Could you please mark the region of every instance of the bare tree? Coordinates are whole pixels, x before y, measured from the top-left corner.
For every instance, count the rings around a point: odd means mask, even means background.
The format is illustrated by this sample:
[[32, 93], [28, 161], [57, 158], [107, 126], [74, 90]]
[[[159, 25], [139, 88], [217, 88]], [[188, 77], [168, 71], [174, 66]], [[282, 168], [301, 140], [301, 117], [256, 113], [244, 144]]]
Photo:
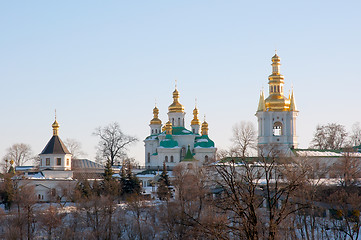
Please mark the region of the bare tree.
[[350, 146], [360, 146], [361, 144], [361, 129], [360, 122], [357, 122], [352, 125], [352, 129], [350, 135]]
[[234, 145], [234, 149], [235, 151], [239, 151], [239, 155], [245, 157], [250, 155], [252, 150], [256, 149], [256, 136], [257, 134], [254, 126], [251, 122], [247, 122], [243, 121], [233, 126], [233, 135], [232, 139], [231, 139]]
[[114, 122], [104, 127], [99, 127], [95, 129], [94, 136], [99, 136], [100, 140], [98, 147], [98, 155], [106, 159], [106, 161], [110, 161], [111, 165], [114, 165], [115, 162], [123, 159], [126, 155], [127, 147], [139, 140], [135, 137], [127, 135], [122, 132], [118, 123]]
[[67, 138], [64, 142], [69, 151], [71, 152], [72, 156], [73, 159], [77, 159], [81, 157], [86, 156], [86, 155], [82, 150], [81, 143], [75, 139]]
[[[275, 145], [271, 153], [266, 156], [262, 156], [255, 158], [251, 162], [248, 158], [240, 157], [233, 157], [227, 158], [227, 161], [219, 162], [213, 166], [215, 173], [213, 178], [216, 186], [222, 190], [219, 195], [215, 200], [215, 206], [227, 214], [228, 221], [224, 226], [234, 235], [241, 239], [258, 239], [262, 238], [273, 239], [277, 239], [284, 234], [281, 230], [290, 218], [302, 205], [299, 205], [295, 197], [297, 192], [303, 186], [307, 171], [296, 159], [287, 158], [281, 157]], [[262, 210], [263, 205], [267, 207], [267, 211]], [[287, 231], [294, 226], [289, 225]]]
[[39, 220], [41, 224], [40, 226], [47, 232], [48, 238], [48, 239], [52, 239], [54, 232], [57, 228], [61, 226], [62, 222], [62, 218], [64, 217], [64, 214], [59, 214], [57, 208], [52, 206], [48, 206], [50, 207], [48, 208], [42, 212], [39, 216]]
[[30, 145], [22, 143], [16, 143], [18, 144], [14, 144], [10, 147], [6, 149], [6, 154], [3, 159], [8, 161], [13, 160], [16, 166], [21, 166], [23, 165], [34, 158], [32, 150]]
[[341, 148], [345, 145], [347, 139], [347, 135], [348, 135], [346, 131], [345, 126], [335, 123], [330, 123], [326, 125], [319, 125], [316, 127], [316, 131], [314, 135], [313, 139], [311, 143], [311, 147], [313, 147], [317, 149], [330, 150], [337, 150]]
[[341, 186], [345, 187], [354, 186], [358, 184], [359, 183], [359, 179], [361, 176], [361, 163], [359, 159], [354, 157], [352, 152], [348, 152], [346, 151], [340, 159], [334, 163], [330, 171], [335, 176], [340, 179], [340, 182]]

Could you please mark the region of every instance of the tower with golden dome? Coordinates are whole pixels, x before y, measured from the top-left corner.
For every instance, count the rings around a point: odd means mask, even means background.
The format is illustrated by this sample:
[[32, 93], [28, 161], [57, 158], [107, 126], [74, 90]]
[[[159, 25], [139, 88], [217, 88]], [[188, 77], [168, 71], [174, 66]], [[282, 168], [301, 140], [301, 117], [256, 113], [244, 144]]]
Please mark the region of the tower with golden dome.
[[[202, 163], [215, 157], [216, 150], [214, 142], [208, 137], [208, 123], [204, 121], [202, 125], [198, 117], [199, 111], [196, 105], [193, 111], [193, 118], [190, 123], [191, 130], [186, 129], [185, 124], [186, 122], [185, 117], [186, 115], [184, 106], [179, 102], [180, 95], [176, 86], [173, 95], [173, 101], [168, 108], [168, 120], [163, 127], [162, 122], [159, 118], [159, 110], [156, 106], [153, 110], [153, 118], [150, 122], [150, 135], [144, 140], [145, 146], [145, 166], [149, 169], [160, 169], [163, 165], [164, 162], [168, 168], [171, 169], [179, 163], [186, 160], [187, 148], [192, 153], [194, 161]], [[201, 128], [201, 133], [199, 132]]]
[[291, 148], [297, 148], [298, 145], [296, 133], [296, 120], [298, 113], [294, 96], [293, 89], [291, 94], [287, 97], [284, 94], [284, 77], [280, 72], [280, 58], [276, 53], [272, 58], [272, 74], [268, 77], [269, 95], [266, 99], [263, 91], [261, 91], [258, 107], [256, 114], [258, 121], [258, 144], [259, 152], [266, 156], [269, 152], [275, 145], [281, 151], [286, 152]]
[[53, 135], [43, 150], [39, 155], [40, 159], [40, 164], [39, 168], [42, 172], [45, 177], [49, 177], [60, 178], [58, 177], [66, 178], [70, 178], [73, 176], [73, 172], [71, 170], [71, 166], [72, 156], [70, 152], [62, 141], [59, 136], [59, 125], [55, 117], [55, 121], [52, 125]]

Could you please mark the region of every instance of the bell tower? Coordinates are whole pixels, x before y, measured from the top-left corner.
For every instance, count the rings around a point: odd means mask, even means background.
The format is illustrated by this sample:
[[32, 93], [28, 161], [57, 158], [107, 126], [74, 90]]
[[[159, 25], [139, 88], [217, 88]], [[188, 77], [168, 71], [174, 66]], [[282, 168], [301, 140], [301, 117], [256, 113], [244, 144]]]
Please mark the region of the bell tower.
[[264, 92], [261, 91], [258, 107], [256, 114], [258, 121], [258, 149], [259, 155], [266, 156], [270, 154], [273, 148], [285, 154], [288, 152], [290, 148], [297, 148], [298, 146], [296, 131], [296, 119], [298, 115], [293, 90], [289, 97], [284, 96], [284, 76], [280, 72], [280, 58], [276, 53], [272, 58], [272, 74], [268, 77], [269, 95], [265, 100]]

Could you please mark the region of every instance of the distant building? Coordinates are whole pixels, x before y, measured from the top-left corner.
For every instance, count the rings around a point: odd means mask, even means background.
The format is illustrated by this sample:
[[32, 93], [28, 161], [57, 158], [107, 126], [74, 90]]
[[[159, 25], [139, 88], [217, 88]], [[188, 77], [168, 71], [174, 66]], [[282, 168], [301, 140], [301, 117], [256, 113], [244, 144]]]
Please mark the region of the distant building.
[[[72, 155], [60, 138], [58, 134], [59, 130], [59, 125], [56, 119], [52, 125], [53, 131], [53, 135], [43, 150], [39, 155], [40, 159], [39, 167], [29, 166], [20, 166], [16, 167], [16, 171], [17, 175], [13, 179], [18, 181], [20, 186], [28, 185], [29, 186], [34, 186], [35, 192], [39, 202], [55, 201], [64, 191], [72, 190], [75, 186], [78, 179], [87, 179], [91, 180], [96, 179], [101, 179], [104, 172], [104, 167], [86, 159], [72, 159]], [[63, 198], [61, 201], [67, 200]]]
[[272, 58], [272, 74], [268, 77], [269, 95], [265, 100], [264, 91], [261, 92], [257, 111], [255, 115], [258, 117], [258, 144], [259, 154], [267, 155], [270, 151], [270, 147], [277, 146], [278, 149], [286, 153], [291, 148], [298, 148], [298, 143], [296, 133], [296, 120], [299, 111], [297, 109], [293, 89], [291, 94], [287, 97], [284, 94], [284, 76], [280, 72], [280, 58], [276, 53]]
[[216, 150], [214, 142], [208, 137], [208, 123], [205, 121], [201, 124], [198, 118], [198, 110], [196, 106], [193, 112], [193, 119], [190, 124], [191, 130], [185, 129], [185, 115], [184, 106], [179, 101], [179, 93], [176, 88], [173, 93], [173, 102], [168, 109], [168, 122], [162, 127], [162, 122], [158, 117], [159, 111], [156, 106], [153, 110], [154, 117], [150, 122], [150, 135], [144, 140], [145, 146], [145, 166], [149, 169], [158, 169], [163, 167], [163, 161], [170, 170], [179, 163], [184, 161], [188, 149], [190, 150], [195, 160], [197, 160], [200, 164], [215, 157]]

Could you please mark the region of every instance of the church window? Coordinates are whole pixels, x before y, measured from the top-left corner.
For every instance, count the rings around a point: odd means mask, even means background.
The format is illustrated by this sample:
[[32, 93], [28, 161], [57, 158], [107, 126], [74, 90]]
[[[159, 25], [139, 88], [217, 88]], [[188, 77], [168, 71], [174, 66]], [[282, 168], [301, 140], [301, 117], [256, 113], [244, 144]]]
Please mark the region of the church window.
[[192, 129], [193, 133], [195, 133], [195, 129], [194, 128]]
[[40, 200], [41, 199], [41, 195], [39, 193], [38, 195], [38, 199]]
[[147, 158], [148, 163], [150, 163], [150, 153], [146, 154], [148, 155]]
[[277, 86], [277, 92], [280, 92], [280, 86]]
[[275, 122], [273, 126], [273, 135], [276, 136], [281, 136], [283, 134], [282, 131], [282, 123], [280, 122]]
[[50, 164], [50, 158], [46, 158], [46, 166], [49, 166]]
[[270, 91], [272, 94], [272, 86], [270, 86]]
[[185, 156], [186, 152], [186, 148], [184, 147], [182, 147], [181, 152], [181, 160], [183, 160]]
[[165, 162], [168, 162], [168, 156], [165, 156]]
[[178, 126], [182, 125], [180, 123], [180, 118], [178, 118]]
[[57, 158], [57, 164], [58, 166], [61, 165], [61, 158]]
[[153, 128], [151, 132], [153, 135]]
[[205, 157], [205, 162], [208, 162], [209, 159], [207, 154]]
[[156, 135], [157, 133], [157, 128], [155, 131]]
[[172, 155], [170, 158], [170, 162], [174, 162], [174, 157]]
[[174, 118], [172, 118], [172, 124], [174, 127]]
[[68, 158], [67, 161], [66, 165], [69, 166], [70, 164], [70, 160]]

